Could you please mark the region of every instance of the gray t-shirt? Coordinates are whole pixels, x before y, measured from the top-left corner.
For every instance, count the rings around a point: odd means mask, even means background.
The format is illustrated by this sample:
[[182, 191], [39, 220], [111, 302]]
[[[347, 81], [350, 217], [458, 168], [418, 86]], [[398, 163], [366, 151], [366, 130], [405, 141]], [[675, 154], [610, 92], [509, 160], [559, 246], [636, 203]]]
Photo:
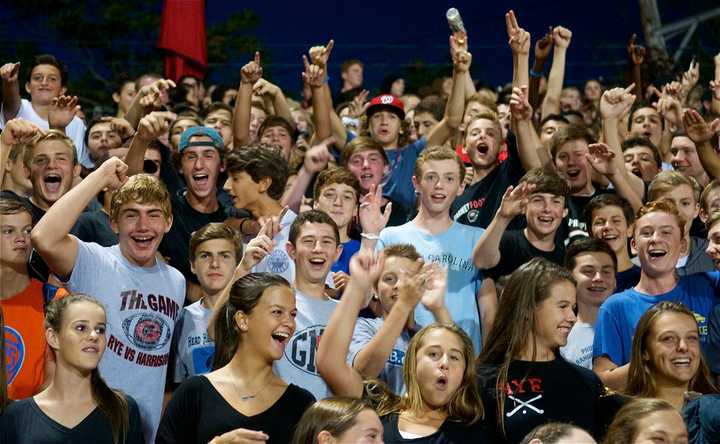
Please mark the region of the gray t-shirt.
[[208, 335], [208, 327], [213, 311], [202, 304], [202, 299], [183, 309], [175, 330], [172, 349], [173, 363], [173, 382], [181, 383], [192, 376], [205, 374], [211, 371], [215, 347], [214, 342]]
[[588, 323], [577, 322], [573, 327], [569, 333], [566, 346], [560, 348], [560, 354], [569, 362], [586, 368], [592, 370], [593, 345], [594, 337], [594, 326]]
[[99, 366], [100, 373], [110, 387], [118, 389], [132, 396], [138, 403], [146, 442], [154, 442], [154, 436], [160, 421], [166, 374], [173, 330], [182, 308], [185, 296], [185, 278], [175, 269], [159, 261], [153, 267], [140, 267], [130, 263], [122, 254], [118, 245], [106, 248], [94, 243], [86, 243], [78, 240], [78, 252], [76, 261], [68, 283], [71, 291], [86, 294], [99, 300], [106, 308], [107, 322], [106, 338], [107, 347]]
[[[410, 338], [408, 332], [404, 329], [402, 333], [397, 339], [381, 373], [377, 377], [386, 383], [393, 392], [398, 395], [404, 394], [405, 388], [403, 378], [403, 368], [404, 360]], [[356, 323], [347, 358], [347, 362], [352, 365], [357, 355], [372, 339], [379, 331], [385, 321], [380, 318], [359, 318]]]
[[297, 314], [296, 319], [296, 329], [294, 334], [290, 339], [286, 347], [282, 358], [274, 363], [275, 372], [285, 381], [299, 386], [309, 391], [318, 400], [333, 396], [329, 388], [318, 372], [316, 364], [316, 355], [320, 339], [328, 323], [331, 316], [337, 305], [337, 301], [329, 299], [322, 300], [313, 298], [295, 290]]

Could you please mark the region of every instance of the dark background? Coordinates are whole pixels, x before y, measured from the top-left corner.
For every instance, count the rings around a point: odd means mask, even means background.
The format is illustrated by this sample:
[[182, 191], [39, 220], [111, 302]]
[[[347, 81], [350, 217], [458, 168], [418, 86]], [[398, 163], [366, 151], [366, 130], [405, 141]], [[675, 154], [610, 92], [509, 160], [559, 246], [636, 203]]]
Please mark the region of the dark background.
[[[385, 0], [298, 2], [264, 0], [227, 2], [210, 0], [206, 5], [208, 39], [209, 83], [237, 84], [240, 66], [249, 61], [255, 48], [262, 52], [265, 75], [294, 97], [300, 89], [301, 55], [312, 45], [325, 43], [331, 37], [336, 43], [330, 66], [333, 89], [339, 85], [340, 64], [347, 58], [360, 58], [365, 64], [365, 86], [375, 91], [387, 75], [398, 74], [408, 79], [411, 90], [449, 71], [448, 42], [449, 31], [445, 17], [446, 8], [453, 6], [459, 8], [469, 35], [470, 50], [473, 55], [472, 77], [495, 87], [511, 80], [511, 57], [505, 32], [504, 13], [513, 7], [521, 25], [531, 32], [534, 42], [552, 25], [563, 25], [573, 31], [565, 77], [566, 84], [580, 86], [589, 78], [602, 76], [608, 84], [625, 82], [628, 68], [626, 44], [631, 33], [637, 33], [642, 44], [643, 39], [638, 2], [633, 0], [571, 1], [536, 0], [493, 2], [473, 0], [418, 2], [394, 2]], [[87, 105], [108, 104], [115, 80], [121, 72], [134, 77], [146, 71], [162, 71], [162, 53], [156, 49], [162, 3], [137, 0], [74, 1], [15, 0], [0, 7], [0, 60], [28, 62], [33, 54], [49, 52], [61, 57], [71, 70], [70, 93], [80, 95]], [[701, 82], [707, 82], [712, 74], [712, 56], [720, 50], [720, 20], [714, 19], [700, 25], [678, 67], [684, 69], [693, 54], [701, 61]], [[719, 6], [718, 0], [658, 0], [661, 19], [664, 24]], [[671, 57], [680, 41], [680, 36], [667, 41]]]

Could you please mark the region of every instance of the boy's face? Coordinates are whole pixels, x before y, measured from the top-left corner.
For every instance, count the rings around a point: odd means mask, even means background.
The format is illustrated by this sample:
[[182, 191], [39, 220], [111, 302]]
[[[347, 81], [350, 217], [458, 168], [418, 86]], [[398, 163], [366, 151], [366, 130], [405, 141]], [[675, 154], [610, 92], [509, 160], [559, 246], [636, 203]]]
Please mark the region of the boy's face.
[[591, 230], [592, 237], [602, 240], [608, 244], [612, 250], [618, 254], [624, 252], [627, 247], [627, 240], [632, 234], [632, 227], [628, 227], [627, 220], [621, 208], [613, 205], [608, 205], [592, 211]]
[[225, 147], [231, 146], [233, 141], [232, 124], [232, 114], [228, 111], [224, 109], [218, 109], [206, 115], [204, 122], [203, 121], [204, 126], [216, 129], [221, 136]]
[[189, 190], [197, 199], [205, 198], [216, 193], [218, 175], [223, 168], [220, 156], [217, 150], [212, 144], [211, 138], [207, 136], [197, 136], [190, 139], [194, 142], [207, 142], [207, 146], [192, 146], [187, 148], [182, 151], [181, 160], [181, 171]]
[[431, 113], [427, 112], [420, 112], [422, 113], [415, 114], [413, 119], [415, 128], [417, 132], [418, 138], [420, 138], [427, 135], [430, 131], [438, 122]]
[[375, 150], [365, 150], [356, 152], [350, 156], [347, 162], [347, 167], [358, 179], [360, 183], [360, 187], [364, 190], [369, 190], [371, 185], [378, 186], [381, 182], [388, 169], [388, 167], [382, 154]]
[[561, 93], [560, 102], [560, 106], [562, 111], [566, 112], [571, 110], [576, 111], [580, 109], [581, 103], [581, 99], [580, 94], [578, 90], [574, 88], [564, 88]]
[[26, 90], [31, 96], [31, 101], [38, 104], [47, 105], [51, 103], [52, 99], [65, 93], [66, 89], [61, 83], [62, 81], [60, 70], [55, 66], [47, 64], [41, 64], [34, 67], [31, 73], [30, 81], [26, 83]]
[[259, 128], [267, 117], [265, 111], [252, 105], [251, 109], [250, 122], [250, 127], [249, 129], [251, 138], [254, 141], [258, 139], [258, 132]]
[[228, 239], [219, 238], [217, 239], [211, 239], [201, 243], [197, 247], [194, 258], [191, 262], [191, 270], [197, 277], [201, 287], [207, 294], [213, 295], [218, 293], [223, 290], [232, 277], [239, 258], [236, 257], [235, 246], [232, 241]]
[[708, 236], [707, 236], [709, 243], [706, 249], [706, 253], [713, 261], [716, 270], [720, 270], [720, 223], [716, 223], [711, 226], [708, 232]]
[[660, 145], [662, 134], [662, 119], [659, 113], [652, 107], [644, 107], [639, 109], [633, 114], [630, 129], [631, 136], [639, 136], [648, 138], [656, 146]]
[[[22, 158], [22, 152], [16, 159], [12, 160], [8, 158], [6, 165], [6, 171], [15, 187], [21, 189], [23, 195], [28, 195], [32, 193], [33, 187], [30, 177], [30, 171], [26, 168]], [[4, 185], [1, 182], [0, 185]]]
[[492, 109], [476, 100], [467, 103], [464, 113], [462, 122], [463, 126], [467, 126], [471, 122], [475, 120], [481, 114], [494, 112]]
[[472, 121], [468, 126], [465, 138], [465, 148], [469, 156], [474, 167], [478, 169], [493, 169], [497, 164], [497, 160], [502, 138], [501, 130], [496, 122], [483, 118]]
[[281, 126], [270, 126], [272, 127], [265, 128], [260, 138], [260, 142], [270, 145], [278, 146], [280, 149], [284, 158], [289, 159], [293, 147], [293, 143], [291, 135], [285, 127]]
[[558, 120], [548, 120], [542, 125], [540, 133], [540, 139], [543, 145], [549, 146], [551, 140], [553, 136], [559, 129], [567, 127], [568, 125], [566, 122]]
[[674, 203], [686, 222], [685, 227], [685, 234], [689, 233], [692, 222], [699, 215], [699, 205], [695, 199], [692, 187], [686, 184], [682, 184], [665, 193], [662, 193], [657, 196], [657, 200], [668, 200]]
[[715, 187], [708, 192], [704, 197], [704, 201], [700, 213], [700, 217], [703, 222], [707, 222], [712, 213], [720, 211], [720, 187]]
[[399, 289], [404, 280], [412, 276], [419, 271], [420, 267], [419, 263], [407, 258], [399, 256], [386, 257], [380, 276], [376, 285], [376, 291], [384, 315], [389, 314], [398, 297]]
[[157, 250], [164, 235], [170, 230], [172, 223], [172, 217], [166, 218], [159, 203], [144, 203], [130, 202], [123, 205], [120, 209], [117, 219], [111, 222], [112, 228], [118, 235], [120, 249], [124, 256], [133, 264], [142, 267], [154, 266]]
[[354, 188], [344, 183], [332, 183], [323, 187], [319, 194], [318, 200], [314, 204], [315, 209], [323, 211], [331, 217], [341, 231], [349, 225], [356, 212], [357, 208], [358, 197]]
[[462, 194], [465, 185], [461, 182], [458, 162], [452, 159], [446, 159], [444, 160], [429, 160], [425, 161], [421, 169], [422, 174], [420, 178], [413, 176], [413, 184], [417, 192], [419, 192], [420, 205], [426, 209], [430, 214], [447, 214], [450, 206], [456, 197]]
[[671, 163], [674, 169], [687, 176], [698, 178], [702, 176], [705, 172], [700, 161], [695, 144], [691, 139], [685, 136], [679, 136], [672, 139], [670, 150], [672, 156]]
[[572, 271], [573, 276], [577, 283], [577, 300], [578, 304], [585, 304], [596, 308], [600, 306], [610, 294], [612, 294], [616, 285], [615, 274], [615, 267], [611, 257], [607, 253], [601, 252], [586, 252], [580, 254], [575, 257], [575, 265]]
[[626, 169], [630, 172], [641, 178], [645, 183], [649, 183], [660, 171], [655, 160], [653, 151], [648, 147], [639, 145], [626, 149], [623, 153], [624, 161]]
[[235, 208], [246, 208], [259, 200], [264, 195], [269, 185], [265, 184], [266, 180], [261, 180], [260, 183], [255, 182], [249, 174], [244, 171], [237, 171], [229, 174], [226, 182], [223, 188], [231, 196], [233, 204]]
[[0, 243], [0, 264], [4, 266], [18, 267], [19, 265], [22, 270], [30, 257], [31, 249], [30, 235], [32, 228], [32, 218], [29, 212], [23, 211], [18, 213], [12, 214], [0, 215], [0, 237], [2, 240]]
[[565, 207], [565, 197], [555, 195], [548, 193], [532, 193], [529, 197], [525, 212], [528, 228], [539, 236], [547, 236], [556, 232], [563, 219], [567, 214], [567, 210]]
[[288, 241], [286, 245], [286, 250], [295, 263], [297, 279], [301, 279], [307, 282], [318, 283], [324, 282], [333, 264], [340, 256], [343, 247], [336, 242], [335, 231], [331, 225], [323, 223], [306, 222], [301, 226], [294, 245]]
[[183, 118], [182, 117], [177, 120], [177, 123], [173, 126], [172, 131], [169, 136], [171, 138], [169, 139], [172, 149], [177, 152], [180, 140], [183, 132], [187, 129], [198, 125], [193, 119]]
[[40, 207], [49, 207], [72, 188], [73, 179], [79, 174], [80, 165], [73, 165], [73, 154], [65, 143], [59, 140], [44, 140], [35, 145], [30, 167], [31, 179], [33, 186], [33, 196]]
[[363, 82], [363, 66], [359, 64], [353, 64], [348, 67], [346, 71], [341, 74], [342, 79], [346, 81], [349, 84], [350, 88], [356, 88], [361, 86]]
[[636, 221], [632, 246], [637, 251], [643, 273], [652, 278], [662, 277], [674, 271], [682, 250], [684, 250], [687, 242], [674, 215], [661, 211], [654, 211], [643, 216]]
[[558, 150], [555, 156], [555, 164], [560, 175], [567, 180], [573, 193], [579, 192], [585, 190], [588, 186], [590, 180], [588, 168], [587, 155], [589, 151], [587, 142], [582, 139], [578, 139], [569, 141], [562, 145]]
[[109, 150], [119, 147], [122, 144], [122, 140], [118, 134], [113, 128], [111, 122], [98, 122], [89, 129], [88, 142], [88, 148], [91, 159], [98, 165], [108, 158], [109, 154]]
[[392, 111], [384, 110], [380, 110], [374, 112], [369, 119], [369, 129], [373, 139], [385, 147], [393, 145], [397, 145], [399, 137], [399, 133], [401, 125], [400, 117]]

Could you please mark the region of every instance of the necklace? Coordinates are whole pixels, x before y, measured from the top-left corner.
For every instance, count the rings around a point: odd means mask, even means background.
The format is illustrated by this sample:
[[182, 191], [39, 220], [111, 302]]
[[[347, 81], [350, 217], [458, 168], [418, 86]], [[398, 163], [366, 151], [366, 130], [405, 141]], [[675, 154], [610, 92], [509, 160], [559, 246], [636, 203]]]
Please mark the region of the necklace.
[[267, 386], [267, 383], [261, 385], [259, 389], [255, 392], [251, 394], [247, 394], [243, 395], [242, 393], [243, 393], [240, 389], [240, 388], [233, 377], [232, 382], [232, 383], [236, 391], [239, 396], [241, 401], [249, 401], [253, 399], [256, 399], [258, 394]]

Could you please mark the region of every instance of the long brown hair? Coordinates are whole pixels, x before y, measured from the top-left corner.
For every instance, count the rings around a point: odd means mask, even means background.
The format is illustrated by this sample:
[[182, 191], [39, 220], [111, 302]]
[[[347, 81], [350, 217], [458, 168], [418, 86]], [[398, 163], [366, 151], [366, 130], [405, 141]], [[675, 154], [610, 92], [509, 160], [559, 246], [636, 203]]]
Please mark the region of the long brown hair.
[[232, 284], [228, 298], [224, 304], [216, 308], [216, 318], [214, 324], [214, 331], [215, 351], [213, 361], [213, 370], [216, 370], [228, 364], [237, 350], [240, 339], [240, 331], [234, 319], [235, 314], [239, 311], [249, 314], [259, 302], [265, 290], [273, 286], [280, 286], [291, 287], [283, 277], [270, 273], [251, 273], [239, 279]]
[[463, 355], [466, 364], [461, 385], [452, 397], [446, 407], [449, 420], [471, 424], [476, 422], [483, 418], [484, 412], [477, 385], [477, 380], [472, 358], [475, 356], [471, 339], [463, 330], [453, 324], [433, 323], [421, 329], [410, 341], [404, 361], [403, 370], [403, 376], [406, 392], [401, 396], [394, 395], [386, 386], [377, 382], [366, 383], [366, 394], [376, 405], [376, 410], [380, 416], [405, 411], [417, 412], [423, 409], [424, 403], [417, 379], [417, 359], [418, 351], [424, 344], [425, 337], [431, 332], [438, 329], [444, 329], [456, 335], [460, 341]]
[[[681, 302], [664, 301], [653, 305], [640, 319], [634, 333], [626, 393], [631, 396], [646, 397], [655, 397], [657, 392], [655, 373], [656, 369], [650, 367], [651, 359], [644, 359], [649, 355], [648, 344], [650, 334], [654, 326], [661, 316], [667, 313], [674, 313], [684, 315], [691, 319], [698, 329], [696, 320], [692, 311]], [[709, 370], [701, 353], [700, 352], [698, 370], [689, 383], [688, 389], [705, 394], [718, 392], [712, 381]]]
[[[125, 442], [129, 425], [128, 402], [122, 392], [110, 388], [102, 378], [97, 367], [91, 371], [91, 385], [92, 395], [99, 408], [110, 421], [114, 444]], [[53, 301], [47, 306], [45, 317], [45, 329], [51, 329], [58, 334], [62, 330], [64, 313], [70, 305], [80, 302], [88, 302], [96, 305], [105, 311], [103, 305], [93, 298], [83, 294], [73, 294]]]
[[497, 396], [497, 419], [504, 433], [504, 406], [506, 394], [505, 387], [507, 383], [509, 368], [512, 360], [517, 359], [528, 342], [529, 337], [533, 336], [532, 345], [532, 361], [536, 359], [537, 347], [536, 340], [532, 334], [536, 318], [536, 311], [541, 303], [550, 296], [550, 288], [558, 282], [567, 281], [575, 285], [571, 272], [543, 258], [535, 258], [516, 269], [511, 275], [500, 296], [499, 307], [485, 346], [477, 361], [479, 365], [499, 366], [496, 384]]
[[8, 403], [7, 390], [6, 359], [4, 342], [5, 344], [4, 335], [4, 316], [2, 307], [0, 307], [0, 370], [0, 416], [3, 413]]

